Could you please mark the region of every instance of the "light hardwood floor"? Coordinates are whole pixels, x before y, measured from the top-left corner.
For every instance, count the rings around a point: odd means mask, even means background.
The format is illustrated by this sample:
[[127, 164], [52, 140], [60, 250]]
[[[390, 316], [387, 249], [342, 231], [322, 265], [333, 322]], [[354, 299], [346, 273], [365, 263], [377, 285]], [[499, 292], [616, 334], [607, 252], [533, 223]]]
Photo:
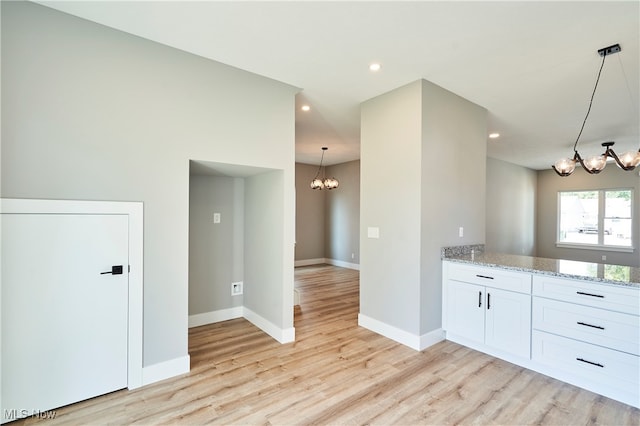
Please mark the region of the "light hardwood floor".
[[301, 306], [295, 308], [296, 343], [281, 345], [245, 320], [240, 319], [194, 328], [189, 331], [189, 347], [192, 366], [189, 374], [132, 391], [124, 390], [59, 409], [54, 420], [25, 419], [14, 424], [30, 424], [42, 421], [48, 424], [200, 424], [208, 423], [230, 425], [259, 424], [263, 425], [316, 424], [320, 425], [391, 424], [409, 425], [426, 424], [492, 424], [513, 425], [536, 424], [561, 425], [597, 424], [608, 425], [640, 425], [640, 410], [446, 341], [418, 352], [357, 326], [359, 291], [358, 272], [330, 266], [296, 268], [296, 284], [301, 296]]

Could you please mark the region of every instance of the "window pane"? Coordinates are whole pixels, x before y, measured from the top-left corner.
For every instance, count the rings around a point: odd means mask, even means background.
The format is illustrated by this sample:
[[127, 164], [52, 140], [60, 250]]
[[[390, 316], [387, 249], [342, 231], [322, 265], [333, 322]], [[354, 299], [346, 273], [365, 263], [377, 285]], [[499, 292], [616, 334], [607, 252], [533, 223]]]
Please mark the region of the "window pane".
[[559, 241], [564, 242], [590, 244], [598, 244], [598, 191], [580, 191], [578, 192], [560, 192], [560, 230]]
[[605, 191], [604, 244], [608, 245], [627, 246], [631, 246], [631, 230], [632, 226], [631, 213], [631, 190], [621, 190], [617, 191]]

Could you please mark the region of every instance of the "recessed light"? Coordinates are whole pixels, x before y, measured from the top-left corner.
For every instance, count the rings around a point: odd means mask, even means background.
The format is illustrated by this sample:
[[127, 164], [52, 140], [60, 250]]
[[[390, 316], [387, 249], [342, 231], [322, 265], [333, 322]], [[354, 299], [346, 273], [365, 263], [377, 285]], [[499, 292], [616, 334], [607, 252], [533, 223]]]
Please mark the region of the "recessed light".
[[489, 136], [489, 138], [494, 139], [498, 138], [501, 135], [498, 133], [490, 133]]
[[371, 71], [375, 72], [380, 70], [381, 68], [381, 64], [377, 63], [371, 63], [369, 67], [370, 71]]
[[310, 111], [310, 109], [311, 109], [309, 105], [303, 105], [301, 108], [301, 110], [307, 112], [305, 111]]

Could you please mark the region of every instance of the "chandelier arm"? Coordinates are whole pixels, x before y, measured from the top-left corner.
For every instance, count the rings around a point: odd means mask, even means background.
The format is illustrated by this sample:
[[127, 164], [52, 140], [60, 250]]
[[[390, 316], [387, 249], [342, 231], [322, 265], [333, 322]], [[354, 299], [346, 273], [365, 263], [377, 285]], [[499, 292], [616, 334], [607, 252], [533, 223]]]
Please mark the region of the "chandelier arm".
[[[588, 109], [584, 119], [580, 130], [573, 147], [575, 153], [577, 153], [577, 145], [580, 137], [582, 133], [588, 117], [590, 113], [592, 106], [593, 101], [599, 81], [604, 64], [607, 54], [604, 52], [602, 61], [597, 77], [593, 91], [590, 100]], [[581, 165], [583, 160], [580, 160]]]
[[635, 169], [635, 166], [625, 166], [621, 161], [614, 151], [609, 147], [607, 147], [607, 151], [603, 154], [609, 156], [614, 159], [614, 160], [620, 168], [626, 171], [629, 171]]

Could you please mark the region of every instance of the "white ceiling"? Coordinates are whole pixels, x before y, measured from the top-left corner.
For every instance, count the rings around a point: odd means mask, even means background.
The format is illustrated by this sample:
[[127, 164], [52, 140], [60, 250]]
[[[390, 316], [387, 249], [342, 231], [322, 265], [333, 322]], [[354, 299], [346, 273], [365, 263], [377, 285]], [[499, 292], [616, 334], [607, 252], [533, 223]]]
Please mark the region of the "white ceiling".
[[[155, 1], [62, 1], [38, 3], [186, 51], [302, 88], [296, 100], [296, 162], [318, 164], [322, 146], [329, 146], [325, 163], [334, 164], [359, 158], [359, 103], [423, 77], [489, 110], [489, 132], [500, 132], [500, 139], [488, 140], [488, 156], [536, 169], [546, 169], [560, 157], [569, 156], [588, 107], [601, 60], [596, 50], [619, 42], [623, 52], [607, 57], [588, 122], [580, 139], [579, 150], [583, 156], [602, 153], [601, 142], [614, 140], [616, 153], [639, 149], [640, 35], [640, 1], [499, 2], [415, 1], [407, 2], [287, 1], [283, 2]], [[367, 68], [372, 61], [382, 63], [382, 69], [374, 74]], [[312, 111], [304, 113], [298, 107], [309, 103]]]

